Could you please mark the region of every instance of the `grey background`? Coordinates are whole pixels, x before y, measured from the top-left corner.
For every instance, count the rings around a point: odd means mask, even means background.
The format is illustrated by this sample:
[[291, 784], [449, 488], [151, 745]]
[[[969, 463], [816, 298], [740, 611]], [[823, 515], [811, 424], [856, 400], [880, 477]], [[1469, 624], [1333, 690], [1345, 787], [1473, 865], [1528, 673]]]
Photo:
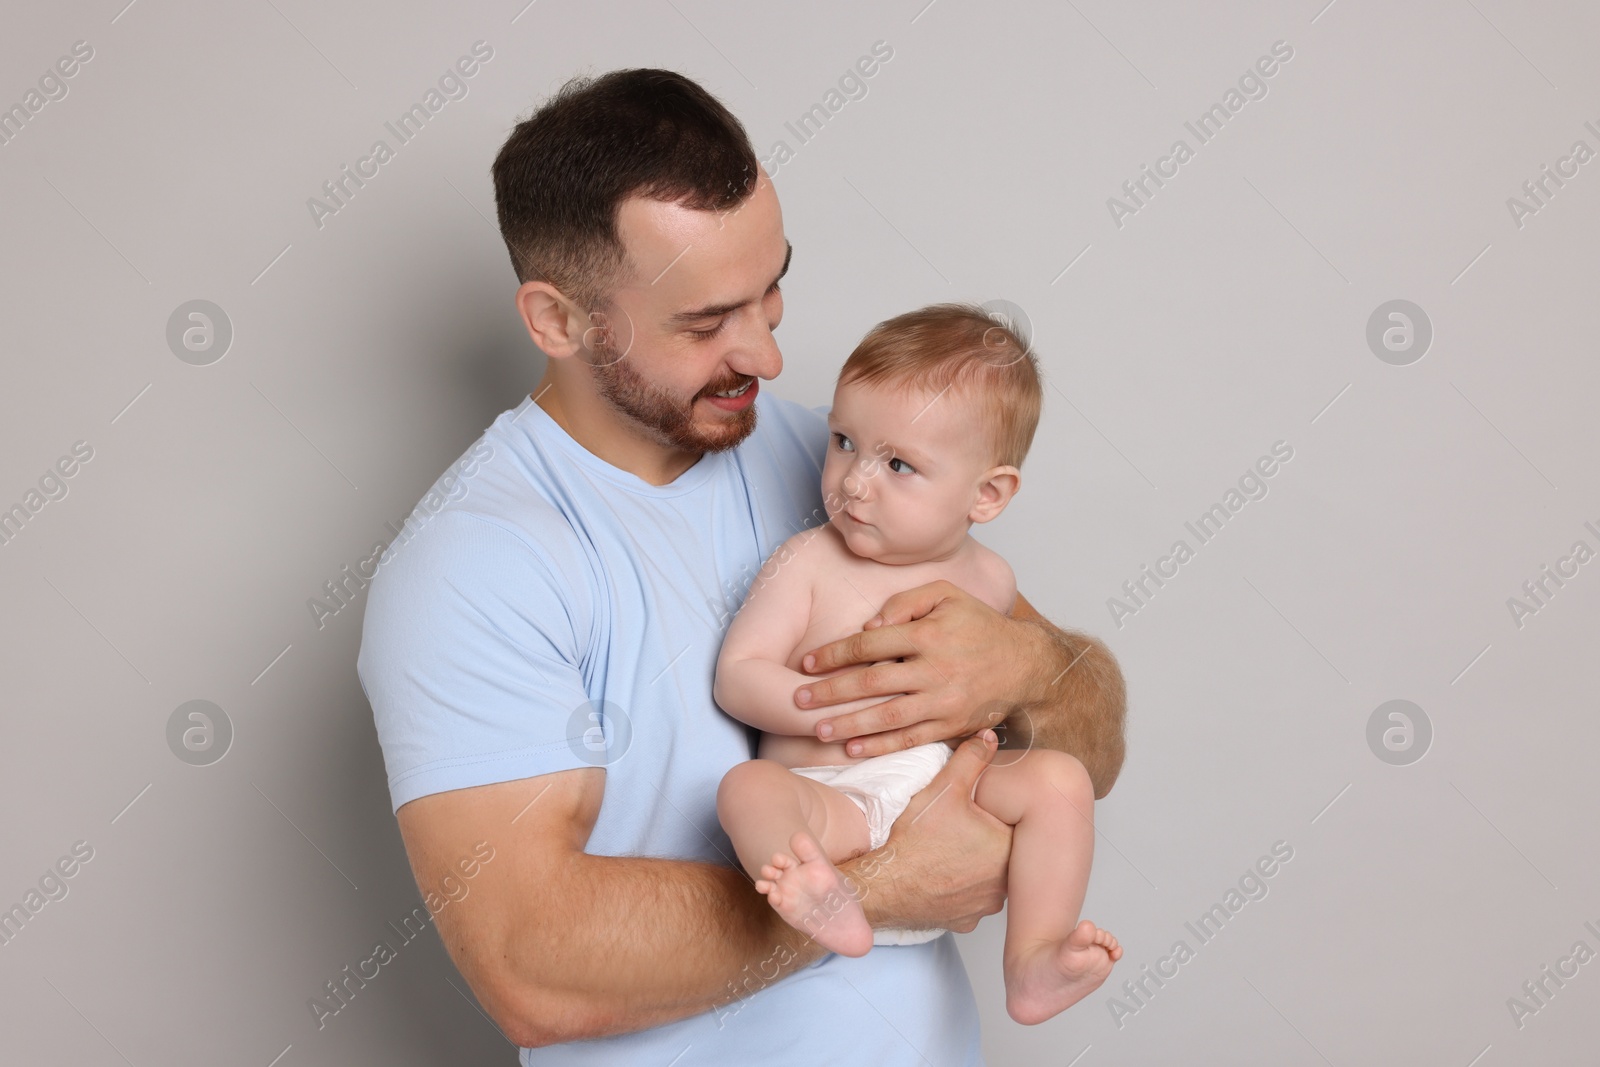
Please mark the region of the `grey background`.
[[[1051, 388], [1020, 498], [982, 537], [1013, 561], [1027, 596], [1052, 619], [1106, 636], [1130, 679], [1129, 762], [1097, 816], [1101, 834], [1086, 910], [1127, 947], [1112, 986], [1152, 964], [1278, 840], [1295, 858], [1135, 1015], [1113, 1022], [1111, 985], [1045, 1026], [1019, 1028], [1003, 1014], [999, 918], [960, 940], [981, 1003], [990, 1063], [1554, 1064], [1594, 1060], [1600, 962], [1591, 962], [1519, 1029], [1506, 1001], [1600, 922], [1594, 699], [1600, 564], [1588, 565], [1519, 629], [1506, 601], [1600, 521], [1594, 400], [1600, 161], [1591, 162], [1519, 229], [1505, 202], [1600, 122], [1593, 5], [1476, 0], [1213, 5], [832, 3], [776, 8], [697, 1], [322, 5], [300, 1], [11, 6], [0, 42], [0, 103], [10, 106], [78, 39], [96, 55], [0, 154], [6, 387], [0, 395], [0, 505], [11, 507], [80, 439], [95, 455], [0, 554], [4, 723], [0, 905], [10, 906], [79, 839], [95, 856], [0, 954], [0, 1042], [6, 1062], [176, 1064], [512, 1063], [513, 1052], [476, 1009], [430, 930], [319, 1031], [306, 1002], [418, 903], [389, 806], [370, 714], [353, 673], [363, 601], [317, 627], [305, 601], [363, 557], [490, 420], [533, 385], [543, 366], [512, 311], [514, 279], [495, 228], [488, 165], [513, 122], [573, 72], [666, 65], [698, 78], [743, 119], [764, 158], [779, 138], [798, 152], [775, 176], [793, 245], [778, 394], [820, 405], [847, 351], [874, 321], [934, 300], [1008, 298], [1028, 310]], [[338, 215], [315, 227], [305, 204], [480, 38], [495, 57]], [[1295, 458], [1135, 616], [1114, 625], [1106, 603], [1280, 439]], [[1136, 215], [1114, 226], [1105, 201], [1159, 156], [1278, 39], [1295, 57]], [[1364, 342], [1368, 315], [1391, 299], [1413, 300], [1432, 318], [1432, 349], [1409, 367], [1380, 362]], [[225, 308], [235, 333], [223, 360], [193, 367], [166, 347], [168, 315], [194, 298]], [[1416, 702], [1434, 728], [1426, 758], [1395, 767], [1368, 750], [1368, 716], [1392, 698]], [[235, 734], [225, 759], [195, 767], [168, 750], [168, 717], [198, 698], [224, 708]], [[784, 130], [881, 38], [895, 56], [809, 145]]]

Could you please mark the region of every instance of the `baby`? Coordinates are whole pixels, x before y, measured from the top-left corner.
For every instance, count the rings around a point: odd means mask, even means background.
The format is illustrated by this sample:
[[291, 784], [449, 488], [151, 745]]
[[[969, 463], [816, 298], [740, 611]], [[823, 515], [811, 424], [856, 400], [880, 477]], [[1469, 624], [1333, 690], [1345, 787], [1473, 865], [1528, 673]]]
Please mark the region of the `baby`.
[[[719, 787], [717, 812], [742, 864], [779, 915], [832, 952], [860, 957], [875, 944], [910, 944], [940, 936], [944, 931], [873, 930], [835, 863], [880, 847], [912, 796], [930, 782], [953, 752], [943, 741], [871, 758], [848, 756], [843, 743], [815, 737], [816, 712], [796, 708], [792, 693], [815, 677], [798, 671], [804, 652], [861, 630], [891, 595], [938, 579], [948, 580], [1000, 612], [1010, 614], [1017, 593], [1010, 565], [969, 536], [970, 524], [995, 519], [1019, 489], [1020, 467], [1037, 425], [1042, 392], [1035, 359], [1012, 331], [976, 307], [943, 303], [899, 316], [873, 328], [846, 361], [836, 387], [822, 485], [829, 522], [791, 537], [765, 565], [726, 634], [717, 664], [714, 697], [728, 714], [763, 731], [756, 759], [732, 768]], [[1055, 750], [1031, 749], [1010, 763], [1005, 752], [978, 779], [974, 801], [1014, 829], [1008, 872], [1009, 899], [1004, 966], [1008, 1013], [1021, 1024], [1042, 1023], [1098, 988], [1123, 952], [1114, 937], [1087, 920], [1078, 923], [1093, 851], [1093, 785], [1078, 759]], [[830, 715], [854, 711], [885, 698], [867, 698], [824, 709]]]

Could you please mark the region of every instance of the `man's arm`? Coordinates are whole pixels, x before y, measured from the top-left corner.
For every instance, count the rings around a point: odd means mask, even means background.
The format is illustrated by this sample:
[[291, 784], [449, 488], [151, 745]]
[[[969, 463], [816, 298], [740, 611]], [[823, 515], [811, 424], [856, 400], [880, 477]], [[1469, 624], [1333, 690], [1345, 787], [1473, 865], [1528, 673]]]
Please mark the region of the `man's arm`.
[[601, 806], [606, 771], [584, 768], [425, 796], [403, 806], [396, 814], [415, 877], [424, 895], [436, 889], [475, 842], [488, 841], [495, 849], [495, 862], [482, 865], [466, 898], [439, 911], [437, 926], [452, 959], [498, 1026], [519, 1046], [534, 1047], [644, 1029], [694, 1014], [751, 992], [738, 985], [753, 973], [775, 980], [819, 958], [824, 951], [780, 919], [740, 870], [714, 864], [646, 858], [592, 856], [583, 851]]
[[1008, 748], [1031, 743], [1067, 751], [1081, 760], [1092, 777], [1097, 799], [1108, 793], [1122, 767], [1125, 696], [1121, 673], [1109, 651], [1096, 639], [1058, 629], [1037, 613], [1019, 592], [1011, 617], [1001, 614], [951, 583], [942, 580], [894, 595], [861, 632], [811, 651], [804, 659], [805, 670], [814, 676], [857, 664], [873, 664], [807, 683], [795, 696], [802, 708], [829, 706], [873, 696], [906, 694], [870, 707], [818, 720], [818, 735], [827, 739], [851, 739], [850, 754], [868, 756], [971, 733], [1005, 721]]
[[1111, 789], [1124, 763], [1126, 698], [1123, 676], [1113, 656], [1103, 643], [1089, 635], [1060, 629], [1043, 616], [1019, 593], [1010, 618], [1035, 627], [1041, 640], [1035, 653], [1026, 657], [1035, 667], [1031, 680], [1032, 698], [1023, 700], [1005, 721], [1003, 748], [1045, 747], [1073, 754], [1081, 760], [1094, 783], [1096, 800], [1104, 797]]
[[[825, 954], [814, 941], [782, 921], [741, 870], [698, 862], [584, 854], [605, 787], [603, 768], [583, 768], [429, 795], [399, 808], [400, 831], [423, 897], [436, 893], [481, 840], [494, 847], [494, 861], [481, 864], [466, 896], [438, 911], [438, 931], [454, 963], [507, 1038], [530, 1048], [644, 1029], [722, 1006], [761, 990]], [[862, 890], [868, 920], [876, 925], [969, 930], [1005, 903], [1005, 866], [1011, 843], [1011, 829], [971, 803], [975, 783], [995, 751], [994, 740], [972, 737], [912, 803], [919, 816], [897, 825], [886, 847], [839, 866]]]
[[[397, 817], [418, 886], [427, 897], [481, 841], [494, 846], [494, 862], [481, 865], [467, 896], [438, 912], [437, 927], [453, 961], [508, 1039], [532, 1047], [640, 1030], [720, 1007], [772, 984], [825, 954], [813, 941], [781, 920], [741, 871], [715, 864], [647, 858], [593, 856], [582, 851], [599, 812], [606, 771], [584, 768], [426, 796], [402, 805]], [[968, 930], [1003, 905], [1009, 829], [971, 803], [975, 780], [995, 751], [994, 741], [975, 738], [956, 752], [932, 784], [912, 800], [919, 817], [898, 822], [887, 846], [839, 866], [861, 888], [869, 921], [878, 926], [910, 925]]]

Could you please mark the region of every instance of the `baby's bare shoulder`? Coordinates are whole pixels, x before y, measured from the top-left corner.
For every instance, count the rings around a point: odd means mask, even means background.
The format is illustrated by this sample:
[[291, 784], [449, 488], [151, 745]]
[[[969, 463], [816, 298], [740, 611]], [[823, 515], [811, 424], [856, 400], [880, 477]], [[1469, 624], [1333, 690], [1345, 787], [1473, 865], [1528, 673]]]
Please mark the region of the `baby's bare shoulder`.
[[777, 581], [786, 588], [809, 587], [818, 575], [827, 573], [837, 561], [833, 543], [839, 539], [831, 533], [831, 527], [824, 525], [803, 530], [785, 540], [765, 561], [752, 585], [754, 589]]
[[967, 590], [974, 596], [1003, 613], [1009, 613], [1014, 605], [1017, 591], [1017, 586], [1013, 568], [999, 553], [975, 541], [977, 550], [974, 557], [976, 578], [979, 587]]
[[842, 542], [831, 524], [824, 523], [803, 530], [790, 537], [773, 553], [771, 560], [784, 563], [796, 561], [812, 565], [834, 562], [844, 550]]

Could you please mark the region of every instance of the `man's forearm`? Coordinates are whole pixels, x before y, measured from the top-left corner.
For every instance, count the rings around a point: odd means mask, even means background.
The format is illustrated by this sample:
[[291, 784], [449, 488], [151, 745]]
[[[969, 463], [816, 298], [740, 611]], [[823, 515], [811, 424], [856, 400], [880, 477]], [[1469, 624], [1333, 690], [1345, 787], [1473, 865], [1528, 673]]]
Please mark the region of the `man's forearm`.
[[549, 899], [529, 904], [522, 925], [508, 934], [505, 950], [512, 961], [514, 1016], [527, 1022], [528, 1036], [541, 1045], [636, 1031], [719, 1008], [769, 985], [820, 957], [824, 952], [803, 934], [784, 923], [740, 871], [713, 864], [648, 858], [595, 856], [585, 853], [571, 856]]
[[[710, 1010], [722, 1021], [739, 1012], [735, 1003], [777, 982], [827, 954], [808, 934], [788, 925], [754, 889], [743, 872], [715, 864], [646, 858], [584, 855], [575, 856], [561, 881], [566, 908], [528, 908], [528, 921], [505, 946], [523, 988], [519, 1013], [530, 1031], [524, 1040], [547, 1044], [639, 1031]], [[924, 864], [908, 864], [914, 885], [906, 885], [892, 845], [840, 864], [875, 927], [924, 920], [932, 876], [921, 868], [939, 857], [921, 856]], [[821, 904], [816, 923], [826, 923], [836, 909], [831, 901]], [[952, 871], [962, 868], [954, 853], [943, 860]]]
[[1106, 796], [1119, 774], [1124, 758], [1125, 689], [1121, 671], [1109, 650], [1095, 638], [1056, 627], [1041, 616], [1019, 619], [1036, 631], [1038, 652], [1030, 659], [1035, 665], [1029, 688], [1034, 695], [1006, 719], [1003, 748], [1045, 747], [1069, 753], [1081, 760], [1093, 781], [1096, 799]]

